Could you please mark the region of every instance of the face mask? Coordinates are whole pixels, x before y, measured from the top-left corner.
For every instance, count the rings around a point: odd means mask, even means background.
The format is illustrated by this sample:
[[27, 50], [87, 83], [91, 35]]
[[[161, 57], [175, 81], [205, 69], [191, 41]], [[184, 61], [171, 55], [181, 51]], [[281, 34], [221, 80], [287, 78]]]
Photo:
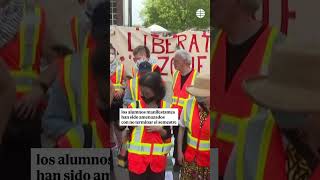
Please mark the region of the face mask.
[[280, 128], [289, 129], [293, 129], [298, 128], [305, 124], [308, 119], [307, 116], [309, 115], [306, 113], [294, 113], [279, 111], [272, 111], [273, 116], [275, 120], [276, 121]]
[[143, 62], [145, 61], [145, 60], [141, 58], [142, 59], [140, 59], [136, 61], [137, 67]]
[[115, 59], [115, 55], [114, 54], [110, 54], [110, 63], [112, 63]]
[[155, 98], [153, 98], [155, 97], [147, 98], [143, 96], [141, 97], [146, 104], [148, 104], [152, 102], [152, 100], [153, 102]]

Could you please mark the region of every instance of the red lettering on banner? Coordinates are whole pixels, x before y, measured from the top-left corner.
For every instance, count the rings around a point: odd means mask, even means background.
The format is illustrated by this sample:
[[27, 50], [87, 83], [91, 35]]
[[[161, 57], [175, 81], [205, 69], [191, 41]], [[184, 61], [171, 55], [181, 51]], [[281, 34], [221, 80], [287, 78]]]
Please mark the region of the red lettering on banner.
[[147, 39], [147, 35], [144, 35], [144, 46], [148, 46], [146, 45]]
[[170, 47], [171, 43], [170, 43], [169, 39], [166, 39], [166, 51], [167, 55], [169, 53], [173, 53], [176, 51], [170, 51]]
[[196, 48], [196, 52], [199, 53], [199, 48], [197, 42], [197, 35], [195, 34], [193, 34], [192, 37], [189, 49], [189, 52], [192, 52], [192, 48], [195, 44]]
[[202, 37], [206, 38], [205, 52], [208, 52], [209, 47], [209, 43], [210, 39], [209, 40], [210, 36], [208, 35], [207, 34], [205, 31], [202, 36]]
[[[289, 26], [289, 20], [291, 19], [295, 19], [296, 17], [296, 11], [293, 11], [289, 9], [289, 1], [287, 0], [281, 0], [281, 32], [286, 35], [287, 35]], [[270, 22], [270, 4], [270, 0], [263, 0], [263, 10], [262, 17], [263, 23], [264, 25], [268, 25]]]
[[191, 68], [194, 69], [194, 61], [195, 59], [192, 55], [192, 64]]
[[[186, 49], [185, 48], [182, 42], [186, 40], [187, 38], [188, 37], [184, 34], [180, 34], [182, 35], [178, 35], [178, 46], [182, 48], [182, 49]], [[184, 37], [183, 41], [182, 39], [181, 41], [180, 37]]]
[[198, 70], [199, 74], [201, 71], [200, 71], [202, 67], [201, 60], [203, 60], [207, 59], [207, 56], [198, 56]]
[[[165, 47], [161, 44], [163, 44], [164, 40], [159, 38], [154, 37], [153, 40], [152, 47], [153, 45], [152, 49], [152, 53], [157, 54], [161, 54], [165, 52]], [[156, 52], [155, 49], [156, 46], [161, 48], [163, 50]], [[156, 40], [158, 40], [161, 42], [156, 42]]]
[[128, 51], [131, 52], [133, 51], [132, 46], [131, 42], [132, 44], [132, 37], [131, 39], [132, 35], [131, 32], [128, 32]]
[[169, 74], [167, 73], [163, 73], [163, 71], [167, 64], [169, 60], [169, 57], [167, 56], [161, 56], [163, 57], [158, 57], [159, 62], [160, 60], [164, 60], [164, 62], [160, 69], [161, 75], [167, 76]]

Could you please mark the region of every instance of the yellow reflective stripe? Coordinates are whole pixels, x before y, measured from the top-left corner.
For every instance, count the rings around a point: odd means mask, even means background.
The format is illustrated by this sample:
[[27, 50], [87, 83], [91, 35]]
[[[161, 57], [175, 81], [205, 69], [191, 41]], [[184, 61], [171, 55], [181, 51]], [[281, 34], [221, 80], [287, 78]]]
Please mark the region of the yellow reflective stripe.
[[144, 126], [142, 126], [141, 129], [139, 140], [140, 143], [142, 140], [142, 136], [144, 132]]
[[131, 94], [133, 100], [136, 99], [134, 96], [135, 95], [133, 91], [133, 79], [130, 79], [129, 82], [129, 86]]
[[95, 120], [94, 119], [91, 123], [93, 135], [95, 142], [95, 148], [104, 148], [102, 143], [98, 134]]
[[151, 148], [151, 144], [145, 143], [134, 142], [130, 142], [129, 144], [128, 142], [128, 152], [140, 155], [150, 155]]
[[89, 56], [89, 49], [85, 48], [83, 52], [82, 63], [81, 61], [82, 69], [82, 80], [81, 86], [82, 84], [81, 91], [82, 92], [81, 99], [81, 105], [82, 111], [81, 109], [82, 117], [82, 123], [84, 124], [88, 124], [89, 120], [88, 109], [88, 85], [88, 78]]
[[173, 89], [174, 89], [177, 79], [179, 71], [175, 71], [173, 78], [174, 82], [173, 80], [173, 87], [172, 85]]
[[[41, 16], [41, 10], [39, 6], [36, 6], [35, 9], [35, 13], [38, 18], [39, 16], [39, 21], [40, 19], [39, 23], [36, 23], [35, 26], [36, 26], [35, 30], [35, 34], [34, 36], [35, 40], [33, 46], [32, 60], [32, 64], [36, 63], [35, 62], [37, 49], [37, 45], [39, 44], [39, 36], [40, 32]], [[32, 70], [32, 67], [31, 68]]]
[[272, 52], [273, 44], [274, 43], [276, 38], [278, 35], [278, 30], [276, 28], [272, 28], [271, 31], [271, 32], [267, 41], [266, 47], [264, 55], [263, 60], [264, 65], [268, 65], [270, 60], [271, 52]]
[[236, 155], [236, 176], [237, 180], [244, 180], [244, 151], [245, 141], [246, 133], [247, 123], [243, 123], [239, 124], [239, 132], [237, 140]]
[[64, 82], [68, 99], [70, 109], [72, 117], [73, 122], [76, 123], [77, 116], [76, 109], [75, 96], [71, 87], [71, 74], [70, 70], [71, 66], [71, 54], [64, 59]]
[[33, 79], [34, 79], [38, 78], [38, 74], [33, 71], [12, 71], [10, 72], [13, 77], [29, 77]]
[[197, 147], [196, 147], [199, 140], [199, 145], [198, 150], [201, 151], [209, 151], [210, 149], [210, 141], [208, 140], [202, 140], [194, 137], [189, 133], [187, 133], [188, 137], [187, 141], [188, 145], [195, 149], [197, 149]]
[[[194, 72], [192, 78], [191, 86], [195, 85], [194, 84], [195, 78], [196, 80], [197, 71], [194, 70]], [[191, 94], [188, 93], [188, 98], [191, 98]]]
[[[151, 148], [152, 144], [148, 143], [139, 143], [131, 142], [129, 143], [128, 144], [128, 152], [137, 154], [142, 155], [150, 155], [151, 151]], [[152, 155], [164, 155], [169, 153], [171, 148], [174, 145], [171, 143], [165, 143], [161, 144], [153, 144], [154, 149], [153, 150]]]
[[215, 37], [213, 45], [211, 51], [211, 57], [210, 55], [211, 59], [211, 63], [213, 63], [214, 58], [218, 44], [218, 42], [222, 34], [222, 30], [219, 30], [219, 31]]
[[82, 148], [83, 146], [81, 140], [78, 135], [78, 132], [73, 128], [71, 129], [66, 133], [66, 137], [68, 138], [70, 145], [71, 143], [72, 148]]
[[166, 101], [162, 101], [162, 108], [166, 108], [167, 106], [167, 105]]
[[154, 144], [154, 148], [152, 154], [153, 155], [164, 155], [169, 153], [171, 149], [171, 147], [174, 145], [171, 143], [165, 143], [163, 144]]
[[274, 125], [274, 118], [273, 120], [271, 113], [265, 123], [266, 124], [264, 129], [263, 132], [263, 138], [262, 138], [264, 142], [262, 143], [260, 143], [259, 152], [259, 157], [256, 178], [256, 180], [263, 180], [264, 178], [264, 173], [268, 151], [272, 135], [272, 133]]
[[34, 80], [38, 78], [38, 74], [32, 71], [11, 71], [10, 73], [13, 78], [15, 79], [16, 85], [16, 91], [19, 92], [24, 93], [30, 91], [32, 88], [32, 83], [29, 83], [26, 81], [30, 80]]
[[136, 84], [135, 87], [135, 93], [136, 95], [135, 96], [137, 101], [138, 99], [138, 87], [139, 77], [137, 76], [135, 83]]

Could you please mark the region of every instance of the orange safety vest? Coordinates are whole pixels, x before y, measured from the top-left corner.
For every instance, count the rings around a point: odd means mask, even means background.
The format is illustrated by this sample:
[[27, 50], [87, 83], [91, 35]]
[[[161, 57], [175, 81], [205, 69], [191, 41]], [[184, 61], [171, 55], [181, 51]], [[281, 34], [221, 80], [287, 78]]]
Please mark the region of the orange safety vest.
[[[237, 149], [231, 158], [230, 165], [232, 164], [232, 168], [227, 168], [229, 169], [226, 175], [227, 178], [238, 180], [286, 180], [288, 179], [286, 167], [287, 154], [284, 148], [283, 139], [280, 130], [275, 121], [270, 111], [263, 109], [257, 118], [251, 120], [247, 123], [242, 124], [239, 129], [240, 134], [238, 137], [236, 147]], [[311, 180], [316, 180], [320, 179], [320, 166], [318, 165], [310, 179]]]
[[[172, 148], [171, 138], [165, 139], [167, 140], [162, 140], [161, 134], [154, 132], [149, 133], [145, 131], [143, 126], [135, 126], [132, 132], [130, 140], [127, 145], [128, 147], [128, 167], [129, 171], [136, 174], [140, 174], [144, 173], [149, 165], [153, 172], [158, 173], [165, 171], [166, 167], [167, 159], [166, 155], [170, 152], [171, 146]], [[146, 106], [145, 101], [141, 100], [131, 103], [128, 108], [145, 108]], [[169, 108], [169, 105], [165, 101], [161, 101], [161, 108]], [[138, 102], [138, 107], [136, 107]]]
[[115, 91], [119, 91], [122, 87], [122, 85], [124, 77], [124, 65], [120, 63], [118, 63], [116, 69], [116, 70], [110, 77], [111, 82], [112, 82], [115, 89]]
[[95, 83], [91, 76], [89, 68], [89, 49], [85, 49], [82, 54], [75, 54], [67, 56], [60, 65], [60, 72], [62, 72], [59, 77], [61, 83], [65, 90], [68, 100], [72, 120], [74, 124], [74, 127], [67, 131], [66, 134], [59, 138], [57, 142], [57, 147], [68, 148], [75, 148], [90, 147], [105, 148], [110, 147], [110, 137], [108, 124], [106, 124], [100, 114], [95, 102], [95, 99], [90, 97], [96, 97], [97, 93], [94, 89]]
[[189, 162], [194, 162], [192, 161], [196, 160], [196, 162], [199, 166], [210, 167], [210, 115], [208, 115], [204, 123], [202, 128], [200, 129], [200, 125], [199, 108], [195, 98], [194, 97], [187, 100], [187, 101], [184, 107], [183, 115], [183, 119], [186, 126], [188, 130], [187, 135], [187, 146], [184, 154], [185, 158], [185, 160]]
[[245, 93], [242, 88], [242, 84], [245, 79], [259, 74], [267, 69], [273, 45], [277, 37], [278, 32], [275, 28], [267, 27], [257, 40], [242, 64], [237, 71], [228, 90], [225, 89], [226, 73], [226, 54], [227, 34], [220, 31], [217, 36], [213, 45], [213, 50], [211, 66], [211, 82], [212, 86], [211, 105], [211, 115], [213, 130], [211, 142], [211, 147], [218, 148], [219, 150], [219, 174], [224, 174], [225, 168], [234, 144], [235, 140], [238, 135], [238, 128], [239, 124], [252, 118], [258, 114], [258, 108]]
[[[157, 64], [153, 64], [151, 70], [151, 72], [159, 71], [159, 73], [161, 69], [160, 68]], [[135, 67], [132, 67], [132, 75], [134, 78], [137, 74]]]
[[178, 71], [175, 72], [173, 76], [173, 92], [172, 99], [171, 108], [178, 108], [178, 112], [179, 118], [184, 105], [187, 100], [191, 98], [191, 96], [186, 90], [189, 86], [193, 85], [195, 79], [197, 75], [198, 74], [196, 70], [192, 70], [191, 73], [188, 78], [184, 84], [182, 88], [181, 87], [181, 73]]
[[43, 36], [43, 32], [45, 27], [45, 23], [44, 12], [41, 7], [37, 3], [31, 6], [24, 3], [23, 18], [20, 24], [20, 29], [15, 38], [11, 41], [7, 43], [4, 47], [0, 48], [0, 55], [5, 61], [10, 70], [11, 74], [15, 80], [16, 84], [16, 91], [17, 97], [20, 97], [31, 90], [32, 86], [34, 80], [38, 78], [40, 70], [40, 64], [41, 52]]

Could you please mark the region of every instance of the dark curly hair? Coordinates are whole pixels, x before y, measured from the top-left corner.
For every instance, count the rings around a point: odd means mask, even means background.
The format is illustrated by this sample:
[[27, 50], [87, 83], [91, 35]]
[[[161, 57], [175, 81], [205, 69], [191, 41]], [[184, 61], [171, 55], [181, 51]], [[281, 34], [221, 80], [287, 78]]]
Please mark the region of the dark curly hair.
[[156, 72], [149, 72], [142, 76], [139, 80], [139, 85], [142, 86], [150, 88], [154, 93], [155, 95], [155, 99], [158, 103], [159, 102], [164, 99], [166, 93], [166, 89], [163, 81], [160, 74]]

